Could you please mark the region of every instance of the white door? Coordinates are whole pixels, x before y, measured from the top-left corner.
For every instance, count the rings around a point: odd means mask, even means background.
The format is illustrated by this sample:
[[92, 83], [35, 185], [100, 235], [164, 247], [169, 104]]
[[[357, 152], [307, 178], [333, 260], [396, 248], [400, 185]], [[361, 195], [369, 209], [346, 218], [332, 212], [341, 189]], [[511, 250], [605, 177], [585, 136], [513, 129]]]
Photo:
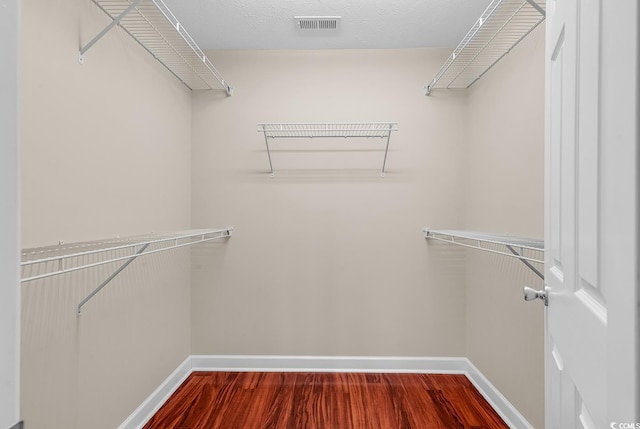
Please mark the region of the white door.
[[638, 6], [636, 0], [552, 0], [547, 3], [546, 38], [546, 146], [545, 279], [549, 300], [546, 310], [546, 429], [585, 428], [640, 428], [638, 366], [638, 207], [637, 161], [638, 151]]

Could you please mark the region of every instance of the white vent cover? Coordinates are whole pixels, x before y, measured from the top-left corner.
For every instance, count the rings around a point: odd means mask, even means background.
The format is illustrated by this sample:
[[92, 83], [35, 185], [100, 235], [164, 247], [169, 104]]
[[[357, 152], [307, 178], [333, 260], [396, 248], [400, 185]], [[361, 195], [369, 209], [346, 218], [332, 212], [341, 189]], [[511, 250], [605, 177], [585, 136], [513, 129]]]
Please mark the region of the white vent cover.
[[294, 19], [296, 28], [299, 32], [330, 33], [339, 31], [341, 16], [295, 16]]

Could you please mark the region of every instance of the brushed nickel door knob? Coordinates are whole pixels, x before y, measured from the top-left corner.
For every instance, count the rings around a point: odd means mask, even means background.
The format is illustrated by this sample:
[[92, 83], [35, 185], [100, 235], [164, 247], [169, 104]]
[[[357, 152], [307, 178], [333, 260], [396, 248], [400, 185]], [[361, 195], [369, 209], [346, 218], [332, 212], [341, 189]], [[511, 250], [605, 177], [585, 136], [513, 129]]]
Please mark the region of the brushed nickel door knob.
[[524, 301], [532, 301], [538, 299], [543, 300], [545, 306], [548, 306], [548, 296], [547, 287], [541, 290], [536, 290], [525, 285], [523, 289], [524, 295]]

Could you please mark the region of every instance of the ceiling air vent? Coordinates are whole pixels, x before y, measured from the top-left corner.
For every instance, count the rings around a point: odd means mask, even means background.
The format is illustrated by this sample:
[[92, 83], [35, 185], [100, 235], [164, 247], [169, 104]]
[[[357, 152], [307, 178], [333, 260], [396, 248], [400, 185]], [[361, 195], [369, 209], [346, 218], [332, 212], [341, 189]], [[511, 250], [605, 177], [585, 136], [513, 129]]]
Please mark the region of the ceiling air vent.
[[294, 18], [297, 30], [300, 32], [330, 33], [339, 31], [341, 16], [296, 16]]

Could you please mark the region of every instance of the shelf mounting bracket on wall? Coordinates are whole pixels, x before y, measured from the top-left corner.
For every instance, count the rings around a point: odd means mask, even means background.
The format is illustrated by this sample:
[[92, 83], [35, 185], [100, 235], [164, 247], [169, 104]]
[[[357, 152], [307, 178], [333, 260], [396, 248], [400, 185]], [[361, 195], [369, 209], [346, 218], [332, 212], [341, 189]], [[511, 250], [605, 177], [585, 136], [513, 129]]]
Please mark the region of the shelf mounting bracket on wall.
[[534, 0], [527, 0], [527, 2], [539, 12], [542, 16], [546, 18], [546, 11]]
[[233, 94], [233, 87], [226, 81], [168, 8], [162, 0], [91, 0], [113, 20], [88, 43], [80, 48], [78, 60], [83, 65], [85, 53], [92, 47], [114, 27], [119, 26], [187, 87], [193, 90], [212, 89], [221, 85], [229, 97]]
[[269, 143], [269, 139], [284, 138], [334, 138], [338, 137], [345, 138], [370, 138], [375, 137], [382, 138], [386, 138], [386, 142], [381, 172], [381, 177], [385, 177], [385, 171], [390, 140], [391, 133], [398, 130], [398, 122], [369, 122], [367, 123], [263, 123], [257, 125], [257, 131], [264, 134], [271, 176], [274, 177], [274, 171]]
[[105, 280], [96, 288], [90, 293], [78, 304], [77, 309], [77, 314], [79, 317], [82, 313], [82, 307], [90, 300], [103, 288], [112, 280], [119, 274], [148, 248], [149, 243], [144, 243], [141, 247], [137, 252], [115, 271]]
[[525, 265], [531, 270], [539, 277], [543, 280], [544, 280], [544, 276], [541, 271], [536, 268], [526, 259], [522, 257], [521, 253], [518, 252], [512, 245], [506, 244], [505, 243], [505, 247], [511, 252]]
[[[529, 268], [539, 277], [544, 280], [544, 275], [532, 263], [544, 264], [544, 241], [540, 240], [499, 234], [459, 230], [438, 230], [426, 228], [423, 230], [426, 239], [431, 239], [445, 242], [451, 244], [516, 258]], [[502, 246], [506, 247], [510, 253], [499, 249]], [[525, 251], [536, 256], [524, 255]]]
[[134, 0], [129, 6], [116, 17], [99, 33], [90, 41], [84, 46], [80, 48], [78, 60], [81, 64], [84, 64], [84, 54], [96, 43], [103, 37], [113, 28], [121, 22], [123, 18], [127, 15], [140, 4], [142, 0]]

